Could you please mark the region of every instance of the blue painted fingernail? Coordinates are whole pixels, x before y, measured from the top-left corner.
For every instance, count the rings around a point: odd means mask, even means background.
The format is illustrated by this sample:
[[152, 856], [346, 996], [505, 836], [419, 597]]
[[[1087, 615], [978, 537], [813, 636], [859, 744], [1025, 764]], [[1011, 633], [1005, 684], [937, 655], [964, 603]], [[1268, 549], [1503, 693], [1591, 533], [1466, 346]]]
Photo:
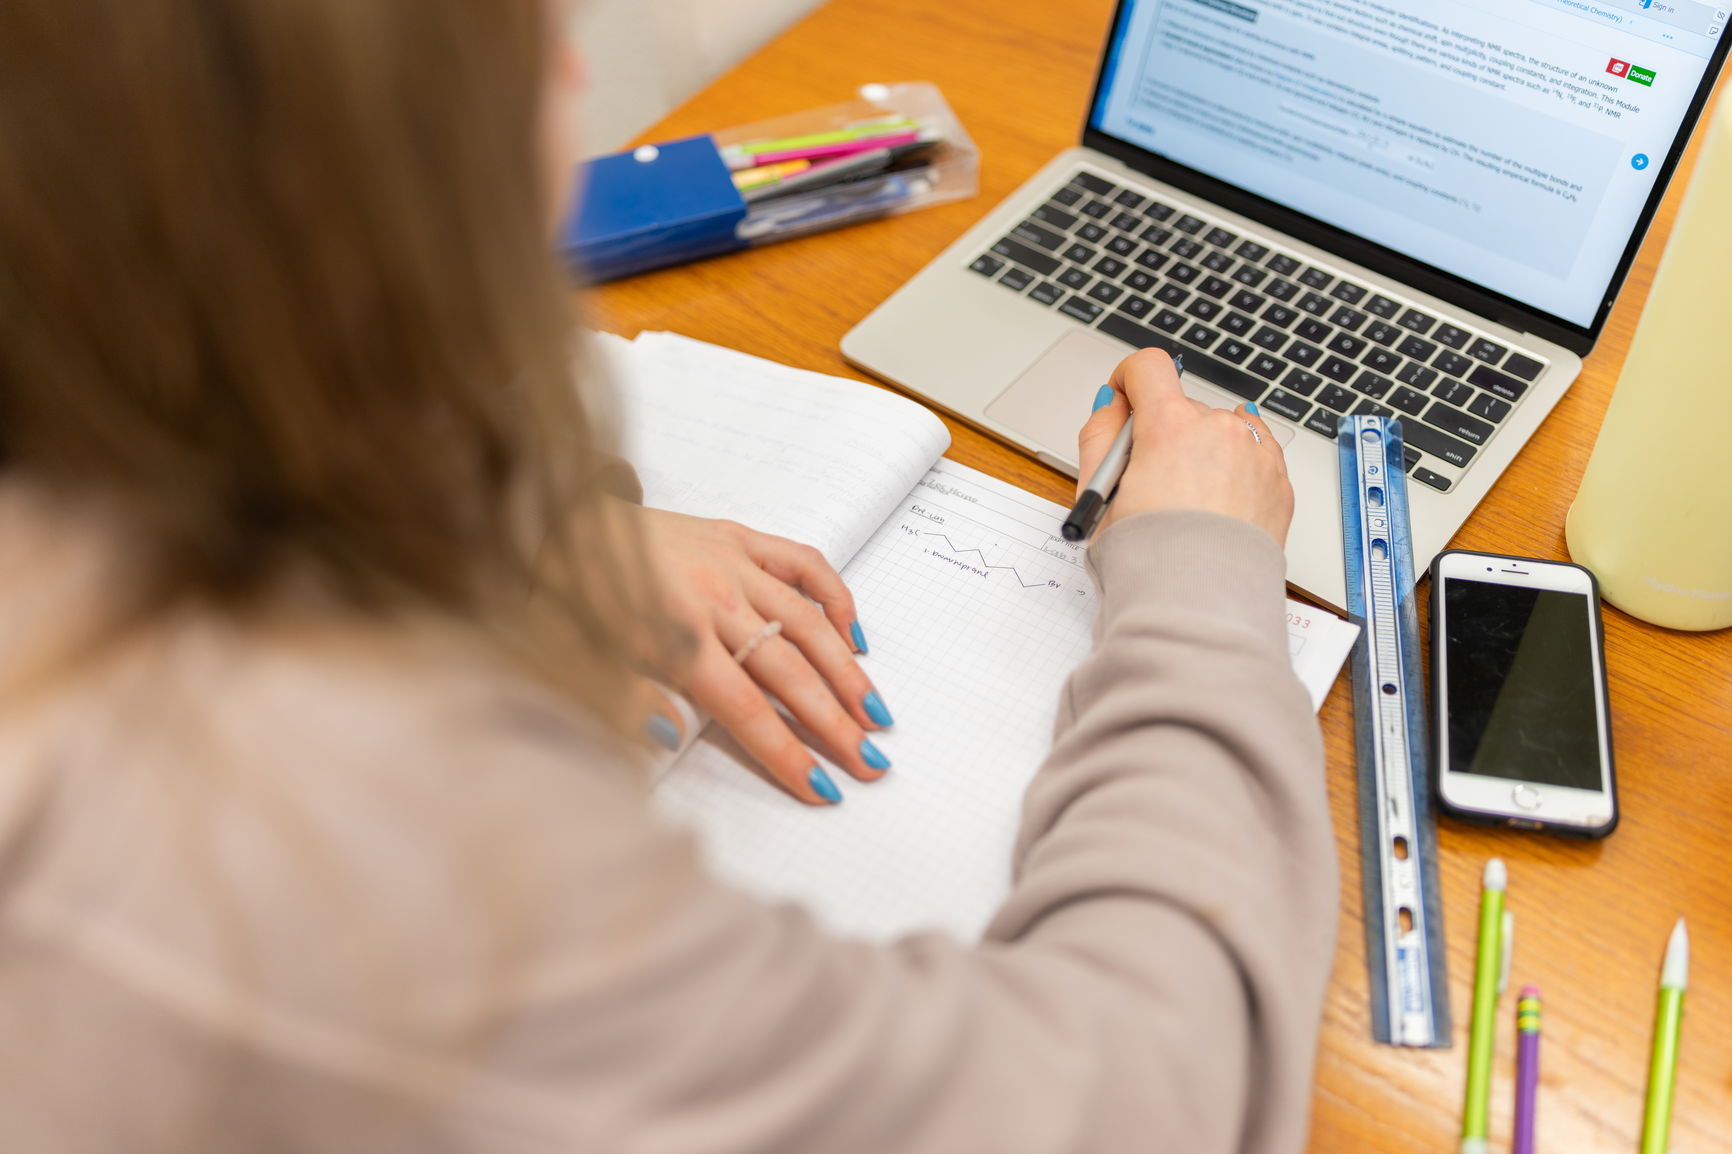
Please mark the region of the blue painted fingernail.
[[851, 636], [855, 647], [860, 654], [869, 654], [869, 648], [860, 625], [857, 621], [853, 621], [850, 627]]
[[659, 714], [652, 714], [644, 725], [644, 733], [654, 742], [670, 751], [677, 751], [680, 745], [681, 737], [679, 729], [675, 723], [666, 717]]
[[891, 768], [892, 763], [874, 744], [870, 739], [863, 739], [859, 748], [862, 757], [868, 767], [878, 770], [887, 770]]
[[888, 727], [894, 724], [893, 717], [883, 702], [877, 691], [873, 690], [866, 694], [863, 701], [864, 707], [870, 719], [876, 724], [882, 727]]
[[1113, 402], [1115, 392], [1111, 385], [1107, 384], [1100, 387], [1094, 399], [1091, 411], [1097, 411]]
[[1182, 375], [1184, 371], [1184, 358], [1182, 353], [1178, 353], [1173, 356], [1172, 360], [1176, 372]]
[[841, 804], [843, 796], [827, 773], [820, 766], [814, 766], [809, 773], [808, 780], [813, 790], [826, 802], [832, 805]]
[[1254, 416], [1260, 416], [1260, 410], [1255, 402], [1246, 402], [1244, 406], [1246, 412]]

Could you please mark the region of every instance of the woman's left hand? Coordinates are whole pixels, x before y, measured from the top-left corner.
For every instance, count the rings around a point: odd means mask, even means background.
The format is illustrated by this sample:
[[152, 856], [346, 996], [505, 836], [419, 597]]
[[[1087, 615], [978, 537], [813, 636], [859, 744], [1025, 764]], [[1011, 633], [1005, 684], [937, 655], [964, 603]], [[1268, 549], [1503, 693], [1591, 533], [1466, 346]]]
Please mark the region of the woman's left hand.
[[[835, 804], [841, 793], [769, 699], [773, 696], [821, 743], [832, 760], [860, 781], [877, 780], [890, 765], [866, 734], [891, 724], [891, 717], [853, 654], [865, 651], [852, 597], [839, 575], [816, 549], [726, 522], [643, 508], [640, 523], [666, 593], [670, 614], [693, 631], [697, 651], [687, 667], [670, 678], [723, 726], [784, 790], [808, 804]], [[764, 636], [770, 622], [780, 622], [780, 631]], [[734, 657], [749, 646], [743, 661]]]

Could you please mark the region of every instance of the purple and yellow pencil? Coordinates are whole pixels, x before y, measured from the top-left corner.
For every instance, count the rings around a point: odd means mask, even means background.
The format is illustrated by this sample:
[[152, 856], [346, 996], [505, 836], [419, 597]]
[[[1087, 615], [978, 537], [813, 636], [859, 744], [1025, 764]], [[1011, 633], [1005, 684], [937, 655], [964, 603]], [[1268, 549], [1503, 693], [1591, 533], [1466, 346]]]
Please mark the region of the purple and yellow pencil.
[[1535, 1154], [1535, 1120], [1540, 1058], [1541, 1008], [1540, 993], [1537, 987], [1527, 986], [1521, 990], [1517, 1003], [1517, 1063], [1512, 1154]]

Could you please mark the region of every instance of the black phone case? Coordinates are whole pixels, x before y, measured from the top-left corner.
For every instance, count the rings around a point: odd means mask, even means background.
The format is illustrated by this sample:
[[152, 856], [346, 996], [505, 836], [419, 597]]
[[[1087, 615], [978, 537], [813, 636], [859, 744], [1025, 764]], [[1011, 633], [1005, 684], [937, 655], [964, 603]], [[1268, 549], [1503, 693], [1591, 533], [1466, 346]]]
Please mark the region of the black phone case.
[[[1431, 660], [1429, 697], [1431, 709], [1431, 788], [1440, 810], [1455, 819], [1474, 824], [1538, 831], [1586, 839], [1603, 839], [1617, 827], [1621, 816], [1616, 787], [1615, 755], [1612, 744], [1603, 619], [1597, 581], [1592, 571], [1574, 563], [1477, 551], [1451, 549], [1438, 554], [1431, 565]], [[1438, 574], [1440, 561], [1447, 556], [1468, 556], [1546, 565], [1568, 565], [1587, 574], [1594, 605], [1595, 643], [1600, 656], [1600, 695], [1606, 706], [1607, 791], [1612, 804], [1612, 817], [1601, 827], [1590, 828], [1466, 809], [1447, 802], [1441, 789], [1444, 714], [1441, 684], [1441, 581]]]

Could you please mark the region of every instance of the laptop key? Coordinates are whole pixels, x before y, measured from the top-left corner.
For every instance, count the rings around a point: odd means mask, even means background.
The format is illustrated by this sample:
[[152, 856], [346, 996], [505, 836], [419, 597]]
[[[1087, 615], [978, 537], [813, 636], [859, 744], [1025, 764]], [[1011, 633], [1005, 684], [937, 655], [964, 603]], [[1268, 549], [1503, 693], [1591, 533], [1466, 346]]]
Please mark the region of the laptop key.
[[1276, 327], [1285, 328], [1291, 325], [1299, 314], [1295, 311], [1283, 305], [1276, 304], [1269, 307], [1262, 315], [1262, 319]]
[[1123, 231], [1130, 232], [1135, 231], [1141, 227], [1142, 219], [1134, 214], [1126, 212], [1115, 215], [1111, 223], [1113, 227]]
[[1436, 322], [1433, 318], [1413, 309], [1408, 309], [1403, 313], [1398, 322], [1401, 326], [1421, 335], [1426, 335]]
[[1181, 262], [1176, 264], [1167, 272], [1167, 277], [1171, 280], [1186, 285], [1193, 283], [1201, 275], [1201, 271], [1194, 266]]
[[1123, 189], [1114, 198], [1114, 203], [1129, 209], [1137, 209], [1145, 199], [1144, 195], [1129, 189]]
[[1265, 302], [1265, 298], [1248, 290], [1239, 290], [1231, 299], [1229, 303], [1235, 308], [1248, 313], [1255, 313]]
[[1265, 352], [1257, 355], [1250, 361], [1247, 367], [1252, 373], [1272, 381], [1279, 377], [1284, 366], [1281, 360]]
[[1431, 395], [1454, 406], [1465, 407], [1476, 394], [1474, 389], [1458, 379], [1444, 377], [1431, 392]]
[[1331, 322], [1351, 332], [1357, 330], [1367, 319], [1365, 314], [1344, 305], [1335, 310], [1330, 318]]
[[1087, 291], [1089, 297], [1104, 304], [1112, 304], [1125, 292], [1121, 287], [1114, 285], [1107, 281], [1100, 281]]
[[1440, 491], [1447, 491], [1451, 486], [1452, 482], [1447, 478], [1429, 469], [1422, 467], [1416, 467], [1412, 472], [1412, 478]]
[[1221, 311], [1223, 306], [1212, 300], [1202, 297], [1198, 297], [1185, 309], [1186, 313], [1200, 320], [1206, 321], [1213, 320]]
[[1185, 323], [1185, 318], [1180, 314], [1169, 309], [1163, 309], [1155, 315], [1151, 323], [1156, 327], [1167, 332], [1177, 332]]
[[1419, 421], [1403, 422], [1404, 441], [1458, 468], [1465, 467], [1477, 452], [1475, 447]]
[[1352, 411], [1353, 415], [1369, 415], [1385, 417], [1395, 417], [1393, 410], [1370, 399], [1366, 399], [1359, 402]]
[[1068, 268], [1056, 278], [1062, 284], [1073, 289], [1083, 289], [1093, 278], [1086, 272], [1077, 268]]
[[1445, 373], [1454, 376], [1461, 376], [1472, 367], [1472, 361], [1465, 357], [1451, 351], [1444, 351], [1432, 362], [1433, 366]]
[[1103, 310], [1101, 305], [1087, 300], [1077, 295], [1072, 295], [1059, 307], [1061, 312], [1085, 323], [1091, 323], [1099, 317]]
[[1171, 259], [1168, 254], [1152, 247], [1146, 249], [1136, 257], [1135, 263], [1147, 270], [1157, 271], [1165, 265]]
[[1068, 247], [1063, 254], [1065, 259], [1078, 264], [1086, 264], [1093, 260], [1098, 251], [1084, 244], [1077, 243]]
[[1217, 227], [1210, 231], [1205, 238], [1210, 244], [1223, 248], [1229, 247], [1238, 239], [1237, 235], [1223, 228]]
[[1430, 334], [1435, 340], [1449, 348], [1458, 350], [1464, 347], [1471, 338], [1471, 334], [1464, 330], [1450, 324], [1442, 324], [1435, 333]]
[[1389, 403], [1398, 410], [1406, 414], [1414, 416], [1421, 414], [1430, 402], [1424, 394], [1403, 386], [1395, 388], [1389, 397]]
[[1500, 422], [1513, 409], [1511, 404], [1488, 393], [1479, 393], [1468, 407], [1469, 412], [1494, 423]]
[[1094, 270], [1103, 276], [1110, 278], [1115, 278], [1122, 274], [1127, 267], [1124, 262], [1110, 256], [1105, 256], [1093, 264]]
[[1338, 382], [1345, 383], [1353, 377], [1357, 370], [1356, 364], [1338, 356], [1330, 356], [1324, 358], [1317, 366], [1317, 371], [1323, 375]]
[[1204, 246], [1190, 237], [1181, 237], [1169, 246], [1171, 252], [1182, 259], [1189, 260], [1194, 259], [1204, 251]]
[[1386, 349], [1376, 347], [1372, 347], [1363, 358], [1361, 362], [1369, 368], [1380, 373], [1391, 374], [1402, 364], [1402, 358]]
[[1300, 321], [1294, 330], [1295, 335], [1301, 339], [1315, 343], [1321, 344], [1329, 338], [1333, 330], [1325, 323], [1311, 318], [1307, 318]]
[[1476, 359], [1494, 366], [1500, 361], [1507, 352], [1507, 348], [1485, 338], [1475, 340], [1469, 354]]
[[1183, 335], [1183, 339], [1188, 343], [1202, 349], [1207, 349], [1219, 338], [1220, 334], [1200, 323], [1191, 325]]
[[1300, 262], [1293, 258], [1284, 254], [1277, 253], [1266, 260], [1267, 266], [1277, 277], [1288, 277], [1294, 274], [1301, 266]]
[[1401, 331], [1383, 321], [1374, 321], [1366, 326], [1362, 334], [1366, 339], [1380, 345], [1387, 346], [1393, 345], [1403, 335]]
[[1331, 291], [1332, 296], [1349, 304], [1357, 304], [1366, 294], [1367, 290], [1351, 282], [1341, 281]]
[[1147, 299], [1139, 296], [1130, 295], [1119, 306], [1119, 310], [1136, 319], [1141, 319], [1154, 310], [1154, 304]]
[[1467, 378], [1474, 385], [1501, 398], [1512, 402], [1520, 400], [1528, 388], [1527, 383], [1485, 366], [1477, 366]]
[[1525, 356], [1519, 353], [1513, 353], [1502, 367], [1505, 372], [1523, 380], [1531, 382], [1536, 379], [1545, 366], [1542, 362]]
[[1410, 473], [1422, 458], [1421, 452], [1412, 446], [1403, 444], [1404, 471]]
[[1175, 227], [1180, 231], [1190, 235], [1195, 235], [1204, 228], [1205, 222], [1194, 216], [1186, 214], [1175, 223]]
[[1268, 253], [1268, 248], [1249, 240], [1244, 240], [1235, 250], [1236, 255], [1249, 262], [1257, 263], [1262, 261]]
[[1232, 287], [1231, 283], [1217, 276], [1208, 276], [1198, 286], [1198, 291], [1217, 299], [1225, 297]]
[[1064, 291], [1060, 286], [1049, 281], [1043, 281], [1027, 293], [1029, 298], [1048, 306], [1056, 303], [1064, 296]]
[[1072, 183], [1100, 196], [1108, 195], [1114, 192], [1117, 186], [1105, 179], [1087, 171], [1079, 171], [1070, 179]]
[[[1338, 385], [1326, 383], [1318, 397], [1318, 403], [1338, 413], [1345, 413], [1358, 398], [1350, 391]], [[1288, 387], [1292, 389], [1292, 383], [1288, 381]]]
[[1333, 441], [1337, 436], [1339, 419], [1334, 413], [1322, 408], [1318, 408], [1305, 421], [1303, 427]]
[[1312, 404], [1280, 389], [1275, 389], [1259, 403], [1260, 408], [1266, 409], [1295, 422], [1301, 421], [1312, 408]]
[[1098, 243], [1109, 236], [1108, 230], [1099, 225], [1092, 222], [1084, 225], [1076, 231], [1075, 237], [1080, 240], [1092, 244]]
[[1012, 260], [1045, 276], [1053, 276], [1062, 266], [1059, 260], [1048, 254], [1007, 236], [992, 247], [993, 254]]
[[1232, 275], [1232, 279], [1253, 288], [1259, 286], [1267, 277], [1267, 271], [1248, 263], [1240, 266]]
[[1141, 232], [1140, 239], [1150, 244], [1157, 245], [1164, 245], [1174, 235], [1171, 229], [1156, 224], [1148, 227]]
[[1373, 294], [1365, 305], [1366, 310], [1379, 317], [1387, 320], [1395, 318], [1401, 312], [1401, 305], [1396, 301], [1380, 294]]
[[1316, 292], [1308, 292], [1298, 300], [1298, 308], [1315, 315], [1320, 316], [1329, 310], [1330, 304], [1329, 299]]
[[1366, 347], [1366, 342], [1362, 339], [1346, 333], [1339, 333], [1324, 347], [1347, 358], [1357, 358]]
[[1044, 224], [1061, 231], [1067, 231], [1075, 226], [1078, 217], [1055, 204], [1046, 204], [1036, 208], [1031, 214], [1032, 218]]
[[1431, 383], [1437, 379], [1439, 375], [1436, 370], [1414, 362], [1407, 362], [1396, 375], [1399, 380], [1417, 389], [1425, 389], [1430, 387]]
[[1359, 374], [1352, 387], [1361, 394], [1376, 399], [1381, 399], [1387, 396], [1395, 384], [1391, 379], [1369, 371], [1365, 371]]
[[1125, 278], [1125, 283], [1132, 291], [1141, 293], [1149, 291], [1158, 283], [1157, 278], [1145, 271], [1137, 270], [1131, 272], [1129, 276]]
[[1233, 336], [1245, 336], [1256, 326], [1256, 322], [1250, 317], [1238, 312], [1230, 312], [1218, 322], [1224, 330]]
[[1285, 356], [1290, 362], [1308, 368], [1314, 365], [1322, 355], [1321, 349], [1300, 342], [1296, 342], [1288, 348]]
[[1234, 364], [1241, 364], [1252, 354], [1252, 347], [1234, 338], [1229, 337], [1221, 342], [1215, 351], [1217, 356], [1224, 360]]
[[1022, 269], [1013, 267], [1004, 273], [999, 279], [1001, 283], [1019, 292], [1028, 287], [1035, 279], [1034, 275]]
[[1138, 246], [1135, 240], [1127, 236], [1120, 235], [1111, 237], [1106, 246], [1109, 251], [1119, 256], [1128, 256], [1135, 252]]
[[[1289, 370], [1281, 382], [1285, 389], [1297, 395], [1309, 397], [1324, 383], [1322, 377], [1302, 369], [1293, 368]], [[1327, 389], [1338, 390], [1340, 386], [1328, 385]]]
[[1083, 191], [1076, 187], [1068, 186], [1059, 190], [1053, 194], [1053, 200], [1067, 207], [1076, 205], [1078, 201], [1082, 199]]
[[1253, 343], [1271, 352], [1277, 352], [1286, 342], [1287, 336], [1278, 329], [1268, 326], [1263, 326], [1252, 338]]
[[1153, 201], [1142, 209], [1145, 216], [1157, 221], [1166, 221], [1172, 216], [1175, 210], [1170, 206], [1157, 201]]
[[1175, 307], [1181, 305], [1190, 295], [1189, 291], [1176, 284], [1168, 283], [1163, 285], [1155, 294], [1156, 298], [1164, 303]]
[[1078, 211], [1085, 215], [1097, 219], [1105, 218], [1111, 211], [1111, 207], [1104, 201], [1096, 199], [1083, 204]]
[[978, 257], [968, 266], [970, 270], [982, 275], [990, 277], [994, 275], [1005, 265], [1004, 261], [985, 255]]
[[1032, 221], [1024, 221], [1016, 226], [1012, 231], [1013, 236], [1051, 251], [1056, 251], [1066, 240], [1063, 235]]
[[1223, 251], [1215, 250], [1207, 253], [1201, 262], [1205, 267], [1217, 273], [1224, 273], [1234, 265], [1235, 259]]
[[1435, 402], [1425, 415], [1425, 422], [1475, 445], [1483, 444], [1494, 430], [1494, 425], [1470, 416], [1441, 402]]
[[1429, 361], [1437, 349], [1437, 345], [1432, 342], [1416, 336], [1409, 336], [1404, 339], [1398, 347], [1400, 352], [1407, 357], [1423, 362]]
[[1334, 280], [1333, 275], [1313, 267], [1307, 267], [1299, 276], [1300, 281], [1311, 288], [1319, 290], [1327, 288]]

